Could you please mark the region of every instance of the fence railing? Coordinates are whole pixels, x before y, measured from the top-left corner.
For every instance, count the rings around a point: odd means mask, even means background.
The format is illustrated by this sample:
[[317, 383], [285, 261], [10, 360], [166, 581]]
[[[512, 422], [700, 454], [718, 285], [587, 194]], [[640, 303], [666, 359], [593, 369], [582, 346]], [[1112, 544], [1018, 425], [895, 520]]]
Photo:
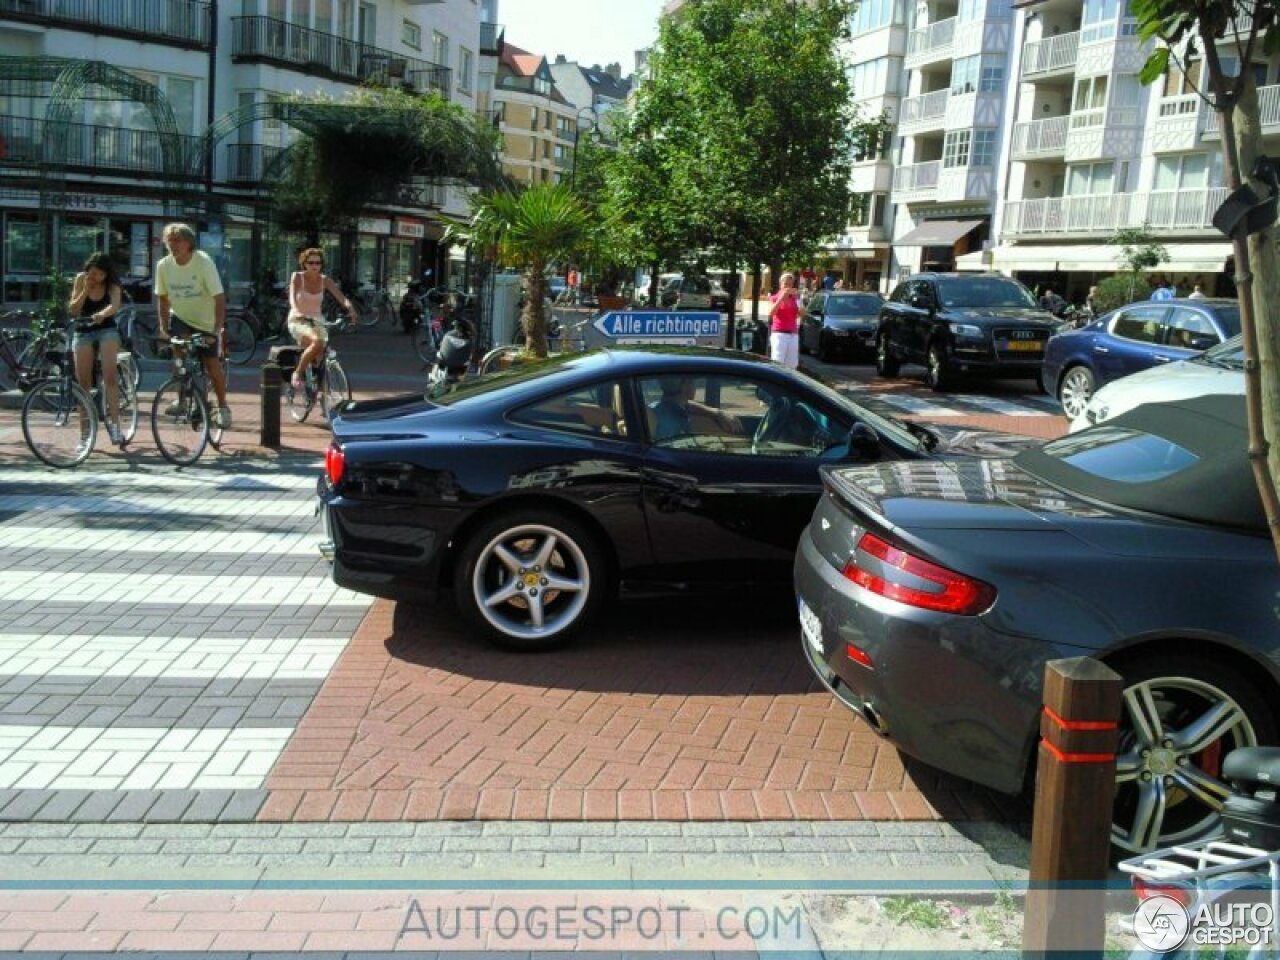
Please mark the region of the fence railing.
[[284, 147], [254, 143], [226, 144], [226, 178], [229, 182], [246, 183], [256, 183], [261, 182], [270, 166], [283, 151]]
[[[1263, 127], [1280, 125], [1280, 85], [1272, 85], [1257, 88], [1259, 119]], [[1207, 114], [1205, 132], [1219, 132], [1219, 124], [1217, 112], [1206, 107]]]
[[102, 33], [146, 40], [150, 43], [165, 44], [191, 48], [208, 48], [212, 35], [212, 5], [206, 0], [0, 0], [0, 18], [52, 26], [87, 27]]
[[1021, 73], [1024, 78], [1073, 66], [1076, 61], [1081, 33], [1077, 31], [1026, 43], [1023, 48]]
[[936, 188], [938, 183], [941, 166], [941, 160], [936, 160], [899, 167], [894, 171], [894, 190], [906, 192]]
[[1062, 153], [1065, 149], [1070, 117], [1064, 116], [1020, 123], [1014, 127], [1014, 155], [1047, 154]]
[[904, 99], [901, 104], [899, 124], [908, 124], [941, 118], [945, 116], [950, 94], [949, 89], [944, 89]]
[[1144, 227], [1154, 230], [1212, 230], [1212, 216], [1228, 194], [1226, 188], [1196, 188], [1180, 190], [1166, 190], [1141, 193], [1045, 198], [1009, 202], [1006, 207], [1007, 229], [1010, 234], [1109, 233], [1127, 227]]
[[354, 83], [366, 82], [386, 86], [398, 85], [420, 92], [431, 88], [449, 96], [451, 69], [439, 64], [356, 42], [333, 34], [299, 26], [275, 17], [232, 17], [232, 58], [237, 61], [258, 60], [292, 68], [302, 72]]
[[[5, 150], [0, 162], [85, 169], [102, 174], [142, 175], [160, 179], [176, 175], [186, 176], [188, 171], [199, 166], [192, 163], [202, 144], [201, 138], [191, 136], [163, 137], [155, 131], [124, 129], [108, 126], [73, 123], [55, 126], [38, 119], [0, 114], [0, 136], [4, 138]], [[60, 141], [54, 133], [61, 130], [65, 138]]]
[[957, 19], [953, 17], [910, 31], [907, 56], [922, 55], [937, 51], [948, 46], [953, 42]]

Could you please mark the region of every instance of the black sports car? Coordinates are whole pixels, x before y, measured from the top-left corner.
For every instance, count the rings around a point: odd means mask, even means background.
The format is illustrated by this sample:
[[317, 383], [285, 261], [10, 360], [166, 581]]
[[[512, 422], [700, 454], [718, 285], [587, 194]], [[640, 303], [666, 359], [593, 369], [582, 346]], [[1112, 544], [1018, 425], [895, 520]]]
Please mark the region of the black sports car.
[[1216, 827], [1217, 812], [1229, 791], [1222, 778], [1221, 759], [1234, 747], [1276, 742], [1280, 720], [1280, 635], [1276, 631], [1280, 570], [1247, 457], [1244, 403], [1239, 396], [1217, 396], [1139, 407], [1107, 422], [1006, 459], [935, 464], [897, 463], [822, 470], [827, 490], [801, 540], [795, 566], [803, 648], [814, 671], [837, 697], [907, 753], [944, 770], [1013, 793], [1023, 786], [1033, 758], [1040, 723], [1044, 663], [1059, 657], [1094, 656], [1109, 664], [1126, 679], [1113, 838], [1120, 848], [1139, 851], [1200, 838]]
[[353, 404], [337, 417], [320, 492], [337, 584], [393, 599], [420, 600], [452, 585], [459, 605], [481, 630], [501, 642], [525, 648], [547, 644], [582, 626], [616, 586], [731, 586], [744, 594], [761, 585], [787, 587], [796, 543], [821, 492], [818, 465], [961, 455], [1001, 455], [1034, 442], [1022, 437], [910, 425], [875, 414], [814, 380], [748, 355], [714, 350], [650, 349], [577, 354], [473, 381], [437, 400], [412, 397]]

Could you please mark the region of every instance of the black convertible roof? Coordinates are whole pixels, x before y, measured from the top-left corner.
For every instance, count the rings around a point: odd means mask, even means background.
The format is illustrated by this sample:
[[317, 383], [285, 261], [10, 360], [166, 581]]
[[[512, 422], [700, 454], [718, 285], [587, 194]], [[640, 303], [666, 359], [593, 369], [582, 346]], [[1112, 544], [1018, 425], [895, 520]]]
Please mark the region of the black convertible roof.
[[[1267, 527], [1261, 499], [1248, 459], [1247, 417], [1244, 398], [1237, 395], [1210, 395], [1174, 402], [1143, 405], [1092, 428], [1018, 454], [1013, 460], [1030, 474], [1087, 499], [1187, 521], [1266, 532]], [[1087, 446], [1090, 437], [1114, 436], [1118, 429], [1158, 436], [1192, 453], [1196, 461], [1166, 476], [1146, 482], [1120, 482], [1077, 468], [1062, 458]]]

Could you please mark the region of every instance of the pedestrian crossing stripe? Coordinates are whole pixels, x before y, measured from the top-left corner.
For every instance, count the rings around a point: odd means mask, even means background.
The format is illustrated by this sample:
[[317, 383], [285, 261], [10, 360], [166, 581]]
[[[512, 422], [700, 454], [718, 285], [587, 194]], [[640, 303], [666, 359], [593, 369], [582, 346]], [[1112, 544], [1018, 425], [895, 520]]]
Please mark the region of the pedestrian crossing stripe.
[[121, 553], [196, 554], [206, 557], [218, 554], [232, 554], [248, 559], [255, 555], [284, 556], [320, 559], [318, 545], [322, 538], [318, 524], [314, 531], [295, 532], [156, 530], [141, 536], [135, 532], [113, 529], [70, 530], [48, 526], [0, 525], [0, 550], [73, 550], [77, 552], [106, 551]]
[[47, 604], [74, 604], [79, 606], [92, 603], [233, 606], [266, 606], [367, 608], [372, 601], [370, 597], [337, 587], [329, 577], [235, 576], [152, 573], [123, 576], [115, 572], [63, 572], [0, 570], [0, 603], [31, 601]]
[[225, 517], [249, 516], [259, 518], [302, 518], [315, 516], [315, 502], [295, 497], [277, 500], [224, 497], [192, 500], [189, 494], [175, 494], [171, 496], [148, 495], [128, 497], [14, 495], [0, 495], [0, 511], [38, 512], [45, 515], [53, 513], [91, 514], [98, 516], [129, 514], [148, 516], [170, 512], [186, 516]]
[[80, 470], [70, 471], [40, 470], [37, 465], [24, 469], [0, 469], [0, 486], [17, 485], [23, 492], [38, 493], [43, 484], [66, 484], [91, 485], [98, 490], [119, 488], [127, 489], [139, 486], [171, 488], [176, 491], [186, 492], [202, 488], [214, 492], [252, 492], [276, 490], [281, 492], [314, 491], [323, 466], [322, 460], [300, 464], [287, 470], [276, 470], [229, 476], [227, 472], [186, 468], [181, 474], [170, 470]]

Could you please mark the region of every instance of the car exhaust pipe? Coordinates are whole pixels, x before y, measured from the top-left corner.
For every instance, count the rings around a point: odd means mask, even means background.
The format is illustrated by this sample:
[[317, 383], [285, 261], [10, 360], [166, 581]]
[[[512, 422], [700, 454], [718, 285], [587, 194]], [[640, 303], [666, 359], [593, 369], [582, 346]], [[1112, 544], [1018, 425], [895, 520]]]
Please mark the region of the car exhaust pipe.
[[871, 703], [864, 702], [859, 712], [862, 717], [879, 736], [888, 736], [888, 724]]

